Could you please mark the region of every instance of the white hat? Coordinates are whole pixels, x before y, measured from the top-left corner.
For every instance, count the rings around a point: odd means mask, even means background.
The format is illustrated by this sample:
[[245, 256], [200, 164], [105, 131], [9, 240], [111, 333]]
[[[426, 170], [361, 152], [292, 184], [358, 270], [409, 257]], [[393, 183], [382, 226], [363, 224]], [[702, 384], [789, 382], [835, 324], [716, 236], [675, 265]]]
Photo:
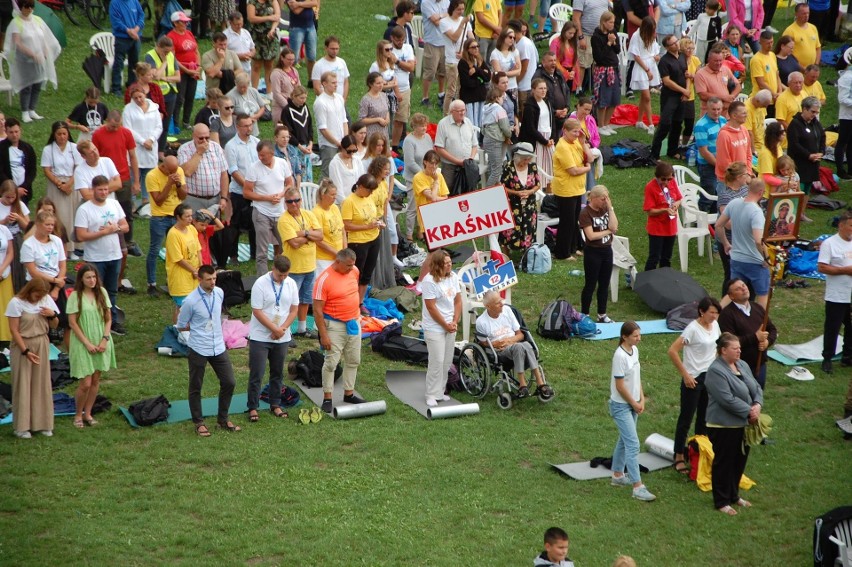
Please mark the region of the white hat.
[[182, 11], [179, 10], [172, 13], [170, 17], [171, 22], [175, 22], [180, 21], [185, 22], [189, 22], [192, 20]]
[[810, 371], [803, 367], [799, 366], [794, 366], [786, 375], [791, 378], [798, 381], [811, 381], [815, 379], [814, 375]]
[[527, 142], [518, 143], [515, 147], [513, 155], [516, 156], [534, 158], [535, 154], [533, 148], [531, 144]]

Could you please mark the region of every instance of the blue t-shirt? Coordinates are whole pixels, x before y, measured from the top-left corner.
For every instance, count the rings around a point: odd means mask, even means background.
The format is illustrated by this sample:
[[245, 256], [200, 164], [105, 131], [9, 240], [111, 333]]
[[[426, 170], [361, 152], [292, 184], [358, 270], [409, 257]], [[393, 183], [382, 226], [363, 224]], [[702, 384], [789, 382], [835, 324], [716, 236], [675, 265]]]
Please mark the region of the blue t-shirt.
[[[698, 120], [694, 127], [693, 132], [697, 148], [707, 147], [711, 154], [716, 155], [716, 143], [719, 131], [728, 121], [721, 115], [718, 122], [712, 121], [706, 114]], [[703, 158], [699, 152], [697, 158], [697, 164], [708, 165], [708, 162]]]
[[293, 28], [307, 29], [315, 26], [315, 14], [313, 8], [308, 8], [302, 10], [299, 14], [295, 14], [293, 10], [290, 10], [290, 27]]

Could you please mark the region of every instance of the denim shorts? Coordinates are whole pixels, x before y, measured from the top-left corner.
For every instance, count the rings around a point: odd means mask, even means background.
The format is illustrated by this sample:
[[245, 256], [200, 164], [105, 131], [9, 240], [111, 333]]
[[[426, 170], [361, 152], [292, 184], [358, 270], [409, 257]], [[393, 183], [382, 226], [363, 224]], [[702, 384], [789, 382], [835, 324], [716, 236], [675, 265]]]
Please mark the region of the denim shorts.
[[[549, 15], [549, 10], [554, 0], [540, 0], [539, 7], [539, 16], [546, 19]], [[554, 30], [554, 32], [558, 32], [560, 30]], [[554, 3], [560, 3], [558, 0]]]
[[731, 279], [742, 279], [747, 283], [751, 283], [755, 293], [758, 297], [768, 295], [770, 287], [770, 274], [769, 269], [761, 264], [750, 263], [731, 260], [730, 264], [731, 274]]
[[172, 296], [172, 300], [173, 300], [177, 307], [181, 307], [187, 296], [188, 295], [183, 295], [185, 296]]
[[289, 276], [296, 284], [299, 290], [299, 303], [302, 305], [308, 305], [312, 304], [312, 296], [313, 284], [315, 276], [315, 272], [310, 272], [298, 274], [290, 273]]
[[305, 51], [305, 58], [310, 62], [316, 61], [317, 43], [317, 32], [315, 26], [310, 26], [307, 28], [295, 27], [291, 27], [289, 33], [289, 46], [294, 51], [297, 63], [301, 58], [300, 52], [303, 44]]
[[505, 7], [510, 7], [523, 6], [526, 4], [526, 0], [505, 0], [504, 3]]

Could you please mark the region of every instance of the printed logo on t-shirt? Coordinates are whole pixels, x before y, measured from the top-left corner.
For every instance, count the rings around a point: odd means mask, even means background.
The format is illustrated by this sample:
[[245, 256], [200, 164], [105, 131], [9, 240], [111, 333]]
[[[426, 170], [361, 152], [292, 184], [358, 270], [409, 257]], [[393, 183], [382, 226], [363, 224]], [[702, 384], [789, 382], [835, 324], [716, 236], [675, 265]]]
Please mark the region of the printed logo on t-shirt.
[[58, 258], [58, 253], [56, 249], [52, 247], [44, 249], [43, 254], [44, 259], [41, 266], [39, 266], [39, 270], [43, 272], [49, 273], [53, 271], [57, 263], [55, 258]]
[[102, 222], [101, 226], [106, 226], [111, 223], [117, 220], [116, 216], [114, 212], [110, 210], [100, 212]]
[[98, 128], [102, 125], [101, 116], [97, 109], [88, 109], [86, 115], [86, 119], [87, 125], [90, 131]]

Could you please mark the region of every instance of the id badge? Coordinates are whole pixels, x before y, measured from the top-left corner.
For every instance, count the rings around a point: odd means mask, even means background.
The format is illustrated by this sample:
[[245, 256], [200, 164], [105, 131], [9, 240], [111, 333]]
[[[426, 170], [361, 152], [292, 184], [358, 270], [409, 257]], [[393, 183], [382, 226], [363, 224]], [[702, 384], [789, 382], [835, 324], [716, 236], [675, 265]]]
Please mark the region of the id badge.
[[212, 319], [209, 319], [206, 325], [206, 330], [209, 331], [213, 331], [213, 323]]
[[281, 324], [281, 318], [279, 314], [276, 314], [273, 318], [273, 322], [275, 326], [280, 326]]

